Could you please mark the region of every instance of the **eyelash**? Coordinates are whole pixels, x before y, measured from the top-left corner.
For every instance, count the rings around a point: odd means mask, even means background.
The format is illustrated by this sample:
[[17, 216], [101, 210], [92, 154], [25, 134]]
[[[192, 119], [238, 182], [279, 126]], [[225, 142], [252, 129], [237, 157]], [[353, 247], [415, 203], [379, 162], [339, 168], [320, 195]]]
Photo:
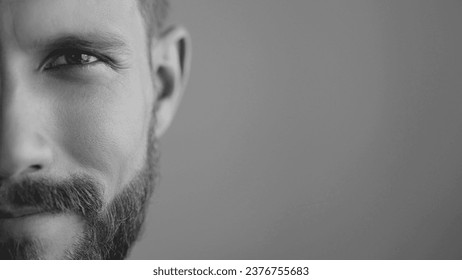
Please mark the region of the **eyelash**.
[[[89, 67], [96, 64], [103, 63], [107, 64], [112, 68], [119, 68], [118, 64], [111, 58], [107, 56], [97, 54], [91, 51], [71, 48], [67, 49], [63, 49], [54, 51], [44, 60], [46, 61], [42, 68], [46, 71], [50, 71], [57, 70], [64, 68], [73, 68], [77, 67], [80, 68]], [[94, 60], [88, 63], [68, 63], [66, 56], [70, 56], [72, 55], [80, 55], [80, 56], [84, 55], [90, 57]], [[67, 64], [63, 64], [54, 66], [52, 64], [62, 57], [63, 57]]]

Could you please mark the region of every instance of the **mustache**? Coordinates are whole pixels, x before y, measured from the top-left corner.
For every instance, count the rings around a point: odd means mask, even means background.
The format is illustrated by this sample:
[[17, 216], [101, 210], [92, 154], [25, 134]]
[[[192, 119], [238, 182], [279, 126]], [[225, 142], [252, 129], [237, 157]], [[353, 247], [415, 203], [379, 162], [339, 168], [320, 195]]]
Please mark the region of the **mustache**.
[[96, 217], [103, 207], [103, 199], [101, 191], [102, 189], [96, 181], [88, 176], [80, 175], [74, 175], [69, 178], [61, 181], [57, 181], [49, 179], [34, 179], [26, 178], [20, 181], [8, 185], [4, 184], [0, 184], [0, 209], [5, 206], [8, 208], [16, 209], [33, 208], [40, 212], [60, 213], [67, 212], [72, 212], [78, 214], [87, 219], [92, 219]]

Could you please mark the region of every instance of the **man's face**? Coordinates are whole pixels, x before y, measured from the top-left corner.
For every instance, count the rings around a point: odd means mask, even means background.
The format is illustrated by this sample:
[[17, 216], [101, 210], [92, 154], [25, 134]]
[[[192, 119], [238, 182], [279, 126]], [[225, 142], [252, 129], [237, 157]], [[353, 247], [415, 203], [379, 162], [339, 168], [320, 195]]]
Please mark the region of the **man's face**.
[[146, 30], [136, 1], [116, 0], [0, 0], [0, 242], [0, 256], [16, 258], [80, 258], [123, 257], [125, 253], [115, 252], [120, 245], [125, 252], [134, 239], [143, 219], [144, 202], [150, 194], [156, 177], [155, 128], [157, 110], [160, 105], [154, 79]]

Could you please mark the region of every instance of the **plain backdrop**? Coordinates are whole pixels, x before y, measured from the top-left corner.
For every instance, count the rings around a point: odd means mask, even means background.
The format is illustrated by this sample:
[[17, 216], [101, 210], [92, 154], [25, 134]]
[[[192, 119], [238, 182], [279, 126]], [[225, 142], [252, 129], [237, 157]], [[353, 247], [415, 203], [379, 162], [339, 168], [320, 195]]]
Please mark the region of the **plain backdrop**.
[[193, 37], [193, 62], [190, 83], [173, 125], [161, 140], [162, 160], [162, 178], [151, 204], [144, 234], [132, 252], [131, 259], [462, 259], [462, 0], [203, 0], [185, 1], [173, 0], [171, 22], [186, 25]]

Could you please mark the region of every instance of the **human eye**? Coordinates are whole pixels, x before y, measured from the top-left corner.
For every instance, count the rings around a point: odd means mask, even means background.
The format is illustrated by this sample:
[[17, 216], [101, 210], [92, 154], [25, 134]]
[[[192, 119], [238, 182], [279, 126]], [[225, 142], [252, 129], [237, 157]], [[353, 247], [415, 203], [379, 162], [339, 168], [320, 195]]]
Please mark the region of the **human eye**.
[[96, 55], [86, 51], [74, 49], [69, 49], [67, 50], [62, 50], [52, 53], [47, 60], [46, 64], [44, 66], [44, 70], [50, 70], [57, 69], [65, 67], [77, 67], [88, 66], [102, 62], [102, 60]]

